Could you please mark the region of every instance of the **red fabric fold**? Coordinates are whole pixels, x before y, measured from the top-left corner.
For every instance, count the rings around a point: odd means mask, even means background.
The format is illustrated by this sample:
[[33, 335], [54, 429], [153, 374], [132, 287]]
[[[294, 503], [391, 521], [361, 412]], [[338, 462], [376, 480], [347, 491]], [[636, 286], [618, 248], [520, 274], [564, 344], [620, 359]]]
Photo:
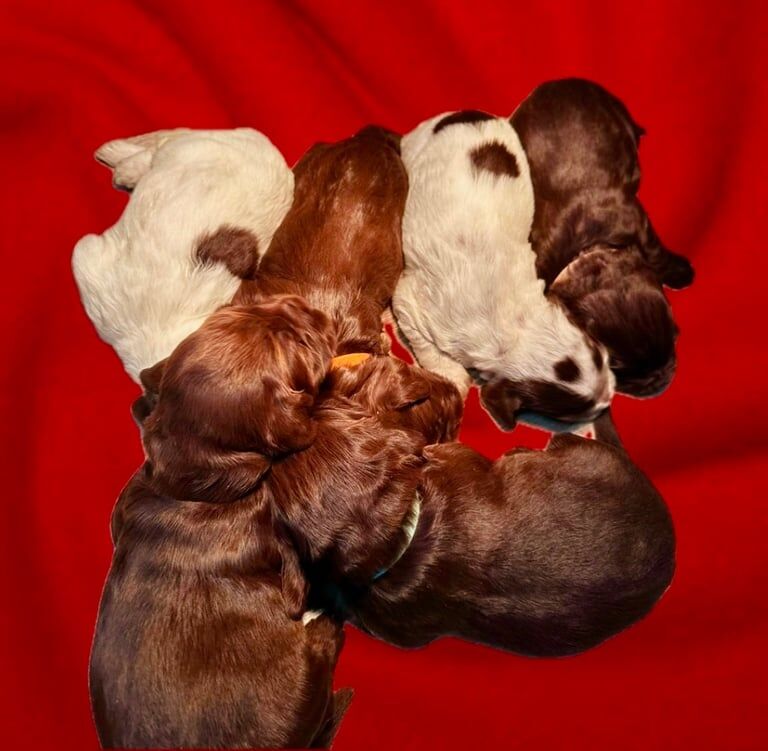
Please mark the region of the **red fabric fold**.
[[[648, 402], [616, 398], [616, 422], [635, 460], [664, 492], [679, 535], [678, 574], [668, 594], [647, 620], [587, 655], [559, 661], [531, 661], [448, 639], [414, 653], [400, 652], [350, 629], [336, 684], [355, 686], [356, 695], [336, 743], [338, 749], [512, 748], [529, 749], [759, 749], [765, 744], [768, 529], [764, 490], [767, 350], [765, 346], [766, 208], [766, 4], [759, 2], [537, 3], [410, 1], [371, 4], [292, 2], [44, 2], [5, 2], [0, 10], [0, 161], [2, 165], [2, 399], [3, 523], [0, 527], [0, 663], [3, 667], [3, 737], [8, 748], [96, 749], [88, 704], [87, 659], [99, 596], [111, 555], [108, 524], [114, 499], [142, 458], [129, 407], [136, 390], [111, 350], [98, 340], [80, 305], [68, 263], [78, 237], [114, 223], [126, 201], [90, 155], [104, 140], [169, 127], [258, 127], [293, 161], [314, 141], [343, 138], [368, 121], [405, 131], [426, 117], [460, 107], [508, 114], [537, 83], [571, 74], [595, 79], [621, 98], [648, 132], [641, 145], [642, 198], [665, 244], [691, 258], [698, 274], [692, 289], [670, 294], [680, 328], [678, 376], [667, 394]], [[462, 439], [493, 457], [517, 443], [542, 446], [547, 436], [524, 428], [506, 436], [496, 429], [471, 397]]]

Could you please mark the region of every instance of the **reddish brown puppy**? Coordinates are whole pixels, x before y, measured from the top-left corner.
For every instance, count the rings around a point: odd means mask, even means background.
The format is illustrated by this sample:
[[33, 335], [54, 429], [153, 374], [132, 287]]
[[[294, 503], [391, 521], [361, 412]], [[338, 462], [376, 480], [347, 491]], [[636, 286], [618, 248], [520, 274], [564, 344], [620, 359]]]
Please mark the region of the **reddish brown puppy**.
[[410, 539], [409, 527], [418, 509], [417, 491], [424, 462], [423, 454], [426, 444], [455, 439], [462, 411], [462, 401], [455, 386], [436, 375], [391, 357], [371, 357], [357, 366], [334, 368], [326, 380], [314, 412], [318, 432], [314, 443], [304, 451], [297, 452], [273, 467], [269, 481], [287, 536], [300, 552], [306, 575], [311, 579], [310, 606], [337, 610], [333, 602], [326, 602], [325, 594], [343, 589], [364, 590], [378, 574], [398, 560]]
[[318, 429], [311, 413], [336, 343], [327, 318], [297, 298], [276, 298], [255, 307], [222, 309], [178, 346], [169, 358], [141, 375], [147, 394], [139, 411], [147, 460], [122, 492], [113, 516], [114, 558], [102, 598], [90, 663], [90, 694], [100, 740], [105, 747], [297, 747], [329, 745], [351, 697], [351, 691], [332, 693], [332, 675], [344, 639], [340, 624], [323, 615], [302, 622], [307, 586], [296, 549], [283, 533], [266, 477], [275, 461], [312, 443]]
[[407, 189], [407, 176], [399, 155], [399, 136], [376, 126], [369, 126], [350, 138], [334, 144], [318, 144], [311, 148], [294, 167], [295, 187], [293, 204], [276, 233], [253, 281], [243, 282], [234, 302], [247, 302], [277, 294], [297, 294], [330, 317], [337, 336], [337, 354], [356, 352], [382, 354], [388, 350], [388, 340], [382, 337], [381, 315], [389, 305], [394, 289], [403, 267], [401, 225]]

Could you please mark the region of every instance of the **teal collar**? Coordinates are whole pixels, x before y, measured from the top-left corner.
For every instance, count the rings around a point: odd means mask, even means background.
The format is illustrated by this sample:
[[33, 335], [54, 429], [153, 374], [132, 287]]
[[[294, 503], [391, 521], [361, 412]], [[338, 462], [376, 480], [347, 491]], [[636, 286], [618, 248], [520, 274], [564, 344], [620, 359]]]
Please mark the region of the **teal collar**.
[[388, 573], [404, 555], [412, 542], [417, 528], [420, 517], [422, 497], [419, 491], [417, 490], [414, 498], [404, 518], [400, 529], [405, 533], [405, 539], [394, 559], [386, 568], [381, 569], [374, 574], [373, 581], [375, 582]]

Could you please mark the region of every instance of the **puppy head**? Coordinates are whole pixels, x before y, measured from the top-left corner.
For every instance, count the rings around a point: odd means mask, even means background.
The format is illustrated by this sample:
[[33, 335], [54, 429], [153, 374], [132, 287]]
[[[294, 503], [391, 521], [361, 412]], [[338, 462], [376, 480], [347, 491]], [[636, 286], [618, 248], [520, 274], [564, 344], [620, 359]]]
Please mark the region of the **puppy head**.
[[399, 156], [400, 150], [401, 135], [393, 131], [378, 125], [367, 125], [355, 134], [355, 138], [370, 138], [388, 144]]
[[575, 423], [590, 422], [609, 405], [615, 391], [615, 379], [609, 368], [606, 349], [573, 323], [559, 305], [548, 302], [531, 311], [531, 321], [523, 321], [515, 334], [516, 350], [502, 353], [495, 361], [504, 363], [502, 371], [491, 369], [469, 371], [480, 387], [481, 404], [501, 428], [511, 430], [521, 412], [535, 413], [530, 421], [536, 423], [535, 415], [545, 418], [549, 427], [559, 420], [565, 423], [560, 429], [573, 429]]
[[617, 249], [599, 245], [585, 251], [564, 270], [551, 286], [549, 294], [563, 304], [576, 324], [607, 348], [618, 391], [637, 397], [647, 397], [659, 394], [668, 387], [674, 375], [676, 363], [675, 342], [678, 331], [673, 319], [671, 308], [653, 271], [644, 260], [642, 252], [636, 247]]
[[181, 500], [229, 501], [243, 496], [256, 486], [274, 458], [307, 447], [315, 436], [315, 426], [310, 413], [336, 344], [327, 318], [298, 297], [280, 296], [253, 305], [224, 307], [208, 318], [201, 328], [186, 338], [163, 363], [142, 373], [148, 412], [143, 421], [143, 440], [153, 479], [159, 491]]
[[306, 571], [324, 585], [331, 581], [354, 589], [367, 587], [378, 573], [393, 564], [409, 541], [408, 526], [419, 503], [417, 492], [423, 464], [424, 439], [417, 432], [384, 427], [381, 421], [347, 399], [333, 394], [321, 398], [314, 415], [318, 428], [317, 439], [307, 450], [295, 453], [274, 465], [267, 481], [278, 512], [278, 519], [286, 537], [299, 552]]
[[[548, 418], [540, 423], [544, 428], [567, 430], [592, 421], [608, 407], [613, 393], [613, 378], [607, 379], [605, 386], [598, 397], [585, 396], [573, 387], [580, 378], [578, 369], [573, 360], [567, 359], [556, 364], [564, 363], [560, 370], [555, 370], [556, 379], [550, 380], [501, 378], [482, 385], [480, 389], [481, 404], [502, 430], [513, 430], [519, 417], [524, 417], [523, 413], [533, 413], [528, 421], [537, 425], [536, 415]], [[603, 357], [601, 350], [595, 348], [596, 357]]]
[[454, 440], [457, 435], [463, 409], [461, 397], [455, 386], [444, 378], [418, 367], [410, 365], [394, 357], [383, 356], [370, 358], [356, 367], [343, 367], [330, 373], [326, 382], [328, 393], [346, 398], [362, 408], [368, 414], [377, 416], [384, 427], [417, 431], [422, 435], [426, 443], [436, 443]]

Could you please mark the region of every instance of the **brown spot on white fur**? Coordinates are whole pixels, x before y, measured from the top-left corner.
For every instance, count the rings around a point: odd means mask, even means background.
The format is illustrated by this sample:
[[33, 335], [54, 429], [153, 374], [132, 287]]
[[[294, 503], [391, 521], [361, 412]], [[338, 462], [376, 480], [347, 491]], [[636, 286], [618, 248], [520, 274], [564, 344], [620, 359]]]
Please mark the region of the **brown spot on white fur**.
[[496, 141], [492, 141], [476, 148], [469, 153], [474, 169], [488, 171], [495, 175], [506, 175], [513, 178], [518, 177], [520, 172], [516, 157], [502, 144]]
[[477, 110], [463, 110], [449, 115], [440, 120], [433, 128], [433, 133], [436, 134], [448, 126], [456, 124], [483, 122], [494, 118], [493, 116], [485, 112]]
[[233, 275], [243, 279], [252, 278], [258, 265], [259, 254], [258, 239], [253, 233], [246, 229], [227, 226], [223, 226], [216, 231], [203, 236], [198, 242], [195, 252], [195, 258], [201, 265], [223, 263]]
[[[567, 357], [559, 361], [554, 366], [554, 372], [558, 379], [567, 383], [577, 381], [581, 373], [578, 365], [571, 357]], [[596, 363], [596, 367], [602, 367]]]

